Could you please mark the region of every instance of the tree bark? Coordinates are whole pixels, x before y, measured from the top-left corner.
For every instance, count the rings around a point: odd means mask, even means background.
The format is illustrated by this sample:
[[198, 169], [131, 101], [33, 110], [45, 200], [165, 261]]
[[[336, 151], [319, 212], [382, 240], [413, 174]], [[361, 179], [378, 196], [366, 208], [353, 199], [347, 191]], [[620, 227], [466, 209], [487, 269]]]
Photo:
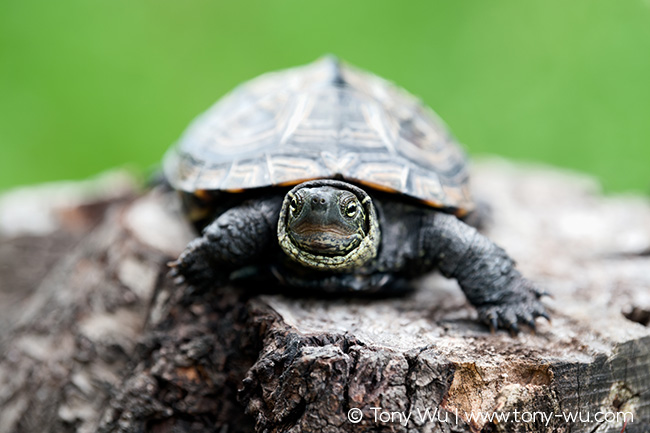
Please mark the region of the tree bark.
[[[158, 187], [143, 193], [113, 178], [73, 187], [54, 197], [49, 187], [20, 191], [0, 200], [0, 432], [359, 432], [621, 432], [627, 417], [626, 432], [648, 432], [650, 410], [650, 204], [639, 197], [603, 197], [590, 179], [549, 169], [522, 167], [492, 160], [474, 168], [475, 194], [492, 206], [488, 235], [516, 258], [523, 273], [554, 296], [545, 300], [553, 318], [552, 325], [539, 320], [537, 332], [513, 337], [503, 331], [492, 335], [480, 324], [455, 282], [433, 275], [420, 280], [414, 293], [398, 298], [319, 298], [278, 293], [275, 287], [251, 289], [224, 287], [198, 294], [174, 286], [166, 276], [166, 262], [176, 257], [193, 235], [182, 216], [175, 194]], [[500, 414], [509, 420], [481, 418]]]

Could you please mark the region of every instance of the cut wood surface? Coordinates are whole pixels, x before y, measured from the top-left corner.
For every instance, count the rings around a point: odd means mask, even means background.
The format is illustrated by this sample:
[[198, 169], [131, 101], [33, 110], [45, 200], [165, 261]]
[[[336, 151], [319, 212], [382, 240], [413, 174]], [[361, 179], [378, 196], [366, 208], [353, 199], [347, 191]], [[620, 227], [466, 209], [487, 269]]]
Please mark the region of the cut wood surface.
[[50, 186], [17, 191], [0, 198], [0, 432], [359, 432], [622, 432], [640, 432], [650, 432], [650, 203], [641, 197], [603, 197], [591, 179], [546, 168], [523, 167], [493, 160], [474, 166], [474, 193], [493, 207], [486, 233], [516, 259], [522, 272], [553, 295], [545, 300], [554, 321], [550, 324], [539, 319], [537, 334], [526, 332], [514, 338], [504, 331], [492, 334], [476, 321], [476, 315], [455, 282], [434, 274], [417, 282], [418, 291], [401, 298], [318, 298], [277, 293], [277, 288], [265, 287], [255, 291], [225, 286], [200, 295], [174, 286], [166, 276], [166, 261], [176, 257], [194, 235], [180, 213], [176, 194], [159, 188], [139, 193], [123, 175], [57, 189]]

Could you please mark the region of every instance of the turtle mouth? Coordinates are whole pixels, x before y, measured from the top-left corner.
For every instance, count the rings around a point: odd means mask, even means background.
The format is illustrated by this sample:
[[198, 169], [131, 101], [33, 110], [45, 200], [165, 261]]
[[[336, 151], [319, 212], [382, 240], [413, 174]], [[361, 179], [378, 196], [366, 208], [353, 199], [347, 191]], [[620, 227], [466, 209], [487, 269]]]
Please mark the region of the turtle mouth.
[[343, 255], [359, 246], [364, 237], [358, 233], [351, 233], [344, 227], [340, 227], [335, 225], [323, 226], [317, 226], [310, 223], [304, 222], [291, 230], [291, 237], [298, 247], [311, 253], [330, 256]]

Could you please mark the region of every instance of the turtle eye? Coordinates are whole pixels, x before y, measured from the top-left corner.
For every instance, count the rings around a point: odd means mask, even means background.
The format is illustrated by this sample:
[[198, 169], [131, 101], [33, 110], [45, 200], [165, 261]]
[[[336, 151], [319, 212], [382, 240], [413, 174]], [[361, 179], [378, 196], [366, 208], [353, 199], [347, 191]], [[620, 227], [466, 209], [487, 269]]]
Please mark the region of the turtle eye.
[[290, 200], [289, 206], [291, 214], [295, 214], [296, 213], [298, 208], [298, 204], [296, 199], [295, 197]]
[[345, 213], [347, 217], [352, 218], [356, 216], [358, 209], [358, 208], [357, 204], [353, 201], [349, 203], [348, 203], [345, 209]]

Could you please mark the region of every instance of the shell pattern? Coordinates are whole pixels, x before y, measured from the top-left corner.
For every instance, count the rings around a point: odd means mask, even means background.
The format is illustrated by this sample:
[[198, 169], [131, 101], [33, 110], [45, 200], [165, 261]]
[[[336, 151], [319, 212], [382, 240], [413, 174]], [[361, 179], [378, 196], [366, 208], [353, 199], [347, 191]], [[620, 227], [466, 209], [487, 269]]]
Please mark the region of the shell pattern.
[[175, 146], [170, 149], [164, 160], [165, 174], [174, 188], [191, 193], [201, 190], [239, 191], [252, 188], [280, 185], [294, 185], [306, 180], [322, 178], [341, 178], [382, 190], [411, 196], [431, 206], [448, 209], [462, 215], [473, 207], [468, 185], [466, 156], [441, 120], [415, 97], [383, 79], [345, 64], [332, 57], [325, 57], [309, 65], [265, 74], [239, 86], [194, 121]]

